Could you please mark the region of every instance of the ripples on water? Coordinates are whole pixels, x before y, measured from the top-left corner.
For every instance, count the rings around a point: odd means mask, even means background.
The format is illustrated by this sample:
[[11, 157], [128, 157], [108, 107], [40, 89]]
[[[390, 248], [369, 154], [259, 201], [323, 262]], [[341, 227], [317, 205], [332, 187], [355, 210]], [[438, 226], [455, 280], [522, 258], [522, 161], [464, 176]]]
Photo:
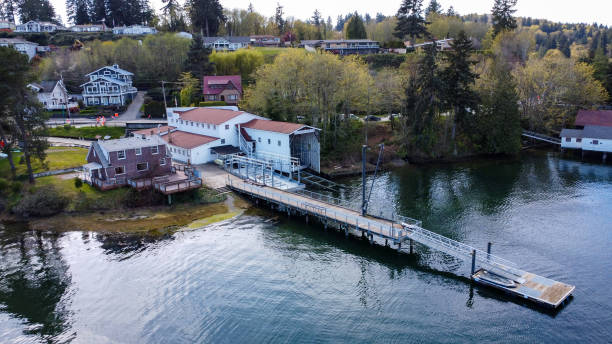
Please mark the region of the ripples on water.
[[[264, 210], [252, 210], [237, 218], [196, 230], [159, 237], [136, 235], [71, 232], [60, 235], [28, 232], [17, 226], [0, 231], [0, 342], [159, 343], [226, 342], [476, 342], [607, 342], [612, 337], [612, 296], [609, 290], [611, 256], [612, 168], [558, 159], [552, 156], [528, 156], [517, 162], [503, 161], [445, 166], [409, 168], [385, 174], [376, 182], [372, 197], [379, 207], [392, 207], [402, 214], [420, 218], [429, 229], [479, 247], [492, 240], [494, 252], [533, 271], [578, 286], [573, 301], [559, 313], [546, 313], [486, 289], [472, 287], [468, 279], [468, 265], [419, 246], [417, 256], [402, 255], [358, 241]], [[350, 191], [338, 196], [354, 199], [359, 195]], [[348, 179], [347, 184], [357, 185], [359, 179]]]

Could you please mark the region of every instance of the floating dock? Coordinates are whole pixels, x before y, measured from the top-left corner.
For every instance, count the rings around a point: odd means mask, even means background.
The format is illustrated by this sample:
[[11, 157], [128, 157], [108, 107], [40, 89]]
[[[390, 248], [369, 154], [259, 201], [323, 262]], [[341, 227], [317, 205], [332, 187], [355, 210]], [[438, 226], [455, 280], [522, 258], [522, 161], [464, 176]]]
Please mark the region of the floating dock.
[[[422, 228], [419, 220], [395, 215], [390, 219], [361, 214], [341, 200], [304, 190], [285, 191], [251, 181], [245, 181], [235, 175], [227, 173], [226, 178], [227, 187], [234, 191], [252, 198], [256, 203], [264, 202], [274, 209], [292, 215], [304, 216], [307, 223], [310, 218], [316, 219], [323, 224], [324, 228], [333, 227], [343, 231], [348, 236], [350, 232], [359, 233], [373, 244], [375, 238], [387, 246], [393, 245], [399, 250], [413, 252], [414, 243], [418, 243], [466, 261], [472, 261], [472, 277], [475, 282], [499, 289], [517, 297], [533, 301], [548, 308], [557, 308], [571, 295], [575, 287], [519, 269], [516, 264], [491, 254], [489, 245], [487, 253], [467, 245]], [[485, 271], [512, 282], [513, 287], [492, 283], [483, 277]], [[476, 266], [482, 268], [476, 272]]]

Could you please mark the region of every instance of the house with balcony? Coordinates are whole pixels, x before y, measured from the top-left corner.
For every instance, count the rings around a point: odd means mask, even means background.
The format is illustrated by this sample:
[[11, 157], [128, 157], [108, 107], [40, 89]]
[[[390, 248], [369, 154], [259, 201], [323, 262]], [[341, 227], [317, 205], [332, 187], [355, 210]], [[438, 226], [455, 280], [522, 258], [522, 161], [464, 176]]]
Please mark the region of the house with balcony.
[[300, 43], [300, 46], [312, 51], [318, 49], [340, 55], [361, 54], [374, 54], [380, 52], [380, 47], [379, 42], [366, 39], [355, 39], [345, 40], [305, 40]]
[[203, 81], [203, 95], [205, 101], [223, 101], [229, 105], [237, 105], [240, 100], [241, 100], [243, 91], [242, 88], [240, 75], [231, 75], [229, 76], [204, 76]]
[[127, 104], [134, 98], [137, 93], [137, 89], [132, 86], [132, 82], [134, 74], [120, 68], [116, 64], [111, 66], [106, 66], [99, 69], [86, 75], [89, 81], [80, 86], [83, 90], [82, 95], [84, 103], [88, 106], [122, 106]]
[[17, 25], [16, 26], [15, 32], [26, 33], [54, 32], [58, 30], [66, 29], [62, 26], [54, 23], [41, 21], [30, 21], [23, 24]]
[[281, 45], [281, 42], [280, 37], [275, 36], [271, 35], [253, 35], [251, 36], [250, 37], [250, 43], [252, 46], [265, 47], [277, 47]]
[[251, 41], [250, 37], [236, 36], [230, 36], [228, 37], [203, 37], [204, 47], [212, 49], [216, 51], [234, 51], [239, 49], [248, 47]]
[[75, 32], [86, 32], [84, 33], [93, 32], [102, 32], [106, 31], [106, 26], [103, 24], [86, 24], [82, 25], [75, 25], [69, 28], [70, 31]]
[[286, 172], [290, 169], [293, 162], [302, 169], [308, 168], [320, 172], [320, 158], [319, 129], [304, 124], [274, 121], [243, 111], [239, 111], [236, 107], [228, 106], [226, 107], [197, 107], [167, 108], [168, 126], [158, 131], [150, 129], [134, 132], [135, 136], [145, 137], [158, 135], [168, 144], [168, 150], [174, 161], [192, 164], [206, 164], [233, 154], [237, 154], [267, 161], [272, 161], [276, 170]]
[[9, 47], [19, 52], [28, 56], [28, 60], [31, 60], [37, 53], [37, 47], [40, 46], [36, 43], [30, 42], [20, 38], [0, 38], [0, 47]]
[[78, 110], [78, 103], [72, 100], [67, 91], [62, 81], [63, 80], [49, 80], [38, 83], [34, 83], [28, 84], [28, 87], [35, 92], [39, 101], [47, 111], [61, 110], [65, 110], [66, 112]]

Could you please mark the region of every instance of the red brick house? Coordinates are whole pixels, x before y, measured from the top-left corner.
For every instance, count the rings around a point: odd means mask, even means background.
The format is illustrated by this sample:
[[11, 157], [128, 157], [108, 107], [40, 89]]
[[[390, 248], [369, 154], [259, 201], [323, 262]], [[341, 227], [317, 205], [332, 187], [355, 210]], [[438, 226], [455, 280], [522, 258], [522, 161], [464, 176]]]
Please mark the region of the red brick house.
[[89, 149], [87, 156], [87, 163], [83, 167], [82, 179], [92, 185], [97, 185], [100, 189], [105, 190], [127, 185], [130, 180], [170, 175], [172, 171], [171, 157], [166, 151], [166, 142], [156, 135], [144, 138], [138, 137], [132, 137], [120, 139], [93, 142]]
[[203, 93], [205, 101], [223, 101], [230, 105], [237, 105], [242, 96], [243, 91], [242, 88], [240, 75], [233, 75], [229, 76], [205, 76], [203, 80]]

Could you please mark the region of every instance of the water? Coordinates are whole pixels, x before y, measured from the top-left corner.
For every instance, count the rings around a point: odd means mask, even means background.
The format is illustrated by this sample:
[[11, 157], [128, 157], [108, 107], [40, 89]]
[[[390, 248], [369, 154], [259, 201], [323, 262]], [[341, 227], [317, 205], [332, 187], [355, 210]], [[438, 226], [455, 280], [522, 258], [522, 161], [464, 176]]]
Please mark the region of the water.
[[[517, 161], [497, 161], [403, 169], [382, 175], [376, 183], [372, 198], [377, 207], [392, 207], [402, 214], [422, 219], [426, 228], [484, 249], [488, 241], [493, 242], [493, 253], [516, 262], [525, 269], [576, 286], [575, 297], [562, 311], [550, 313], [484, 288], [471, 286], [468, 277], [469, 265], [419, 246], [417, 256], [402, 255], [336, 234], [266, 210], [252, 210], [239, 217], [198, 230], [179, 232], [161, 237], [85, 232], [35, 233], [14, 225], [0, 231], [0, 343], [52, 342], [95, 343], [139, 343], [342, 342], [508, 342], [610, 342], [612, 337], [612, 294], [610, 290], [612, 253], [612, 167], [560, 159], [552, 155], [528, 155]], [[358, 177], [343, 181], [357, 187]], [[357, 191], [342, 195], [350, 199], [358, 197]]]

